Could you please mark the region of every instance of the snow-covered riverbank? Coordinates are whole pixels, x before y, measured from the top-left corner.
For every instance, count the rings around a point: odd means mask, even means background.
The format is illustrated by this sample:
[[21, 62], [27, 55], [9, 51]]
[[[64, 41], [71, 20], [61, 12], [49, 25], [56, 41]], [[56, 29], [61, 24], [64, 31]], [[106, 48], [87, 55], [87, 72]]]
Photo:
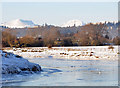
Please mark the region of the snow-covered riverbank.
[[[16, 61], [20, 62], [21, 60], [20, 58], [16, 58], [16, 56], [19, 57], [21, 56], [29, 60], [30, 62], [35, 63], [36, 63], [42, 66], [42, 70], [44, 70], [39, 74], [25, 75], [25, 76], [22, 74], [3, 76], [3, 81], [2, 81], [4, 86], [29, 86], [75, 86], [117, 86], [118, 84], [118, 54], [119, 54], [118, 50], [118, 46], [108, 47], [110, 46], [88, 46], [84, 47], [54, 47], [50, 48], [44, 47], [38, 47], [18, 48], [4, 48], [3, 51], [9, 52], [7, 56], [12, 57], [11, 55], [9, 56], [9, 53], [13, 53], [14, 58], [15, 58], [13, 62], [16, 67]], [[26, 62], [26, 60], [22, 60], [26, 67], [27, 60]], [[10, 63], [9, 61], [10, 66], [12, 64], [12, 62]], [[4, 57], [7, 59], [5, 56], [6, 56], [4, 53]]]
[[41, 68], [38, 64], [32, 63], [25, 59], [20, 56], [10, 53], [2, 51], [3, 50], [0, 50], [0, 54], [2, 59], [2, 74], [16, 74], [25, 73], [29, 74], [27, 73], [32, 73], [41, 71]]
[[118, 59], [118, 54], [119, 54], [118, 50], [118, 46], [113, 46], [113, 48], [109, 48], [109, 46], [84, 46], [86, 47], [82, 46], [80, 47], [55, 47], [51, 48], [43, 47], [37, 47], [21, 48], [5, 48], [4, 51], [11, 52], [15, 54], [19, 55], [26, 58], [34, 58], [36, 57], [41, 58], [45, 58], [49, 57], [54, 58], [72, 59], [88, 60], [99, 60], [103, 59], [114, 60]]

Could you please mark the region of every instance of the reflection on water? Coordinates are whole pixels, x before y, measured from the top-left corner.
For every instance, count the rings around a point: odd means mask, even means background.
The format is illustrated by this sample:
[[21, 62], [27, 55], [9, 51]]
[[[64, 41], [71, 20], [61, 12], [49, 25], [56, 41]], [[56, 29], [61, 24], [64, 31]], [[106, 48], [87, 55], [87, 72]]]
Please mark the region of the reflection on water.
[[44, 86], [117, 86], [118, 84], [118, 61], [102, 60], [67, 60], [61, 59], [45, 58], [47, 59], [41, 58], [35, 58], [33, 59], [28, 59], [29, 61], [37, 63], [41, 65], [43, 69], [43, 71], [37, 74], [18, 75], [13, 75], [3, 76], [3, 85], [8, 86]]

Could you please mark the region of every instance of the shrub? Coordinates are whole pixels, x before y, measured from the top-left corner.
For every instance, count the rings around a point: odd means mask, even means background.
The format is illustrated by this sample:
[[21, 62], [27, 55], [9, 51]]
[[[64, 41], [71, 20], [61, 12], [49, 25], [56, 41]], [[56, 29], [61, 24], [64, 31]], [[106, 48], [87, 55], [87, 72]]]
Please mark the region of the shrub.
[[48, 45], [49, 50], [51, 47], [52, 49], [52, 45]]
[[22, 50], [22, 52], [27, 52], [27, 50]]
[[114, 47], [113, 46], [109, 46], [108, 49], [114, 49]]

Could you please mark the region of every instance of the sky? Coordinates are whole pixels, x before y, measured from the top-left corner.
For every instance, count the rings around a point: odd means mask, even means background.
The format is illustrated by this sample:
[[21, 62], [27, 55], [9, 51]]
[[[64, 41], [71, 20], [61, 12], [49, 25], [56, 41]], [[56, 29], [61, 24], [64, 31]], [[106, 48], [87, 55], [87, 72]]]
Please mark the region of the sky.
[[39, 24], [41, 25], [45, 23], [56, 25], [61, 25], [66, 22], [70, 20], [74, 20], [75, 19], [80, 20], [84, 22], [91, 22], [108, 21], [117, 21], [118, 19], [118, 2], [2, 2], [2, 21], [3, 23], [6, 22], [16, 19], [32, 20], [35, 24]]

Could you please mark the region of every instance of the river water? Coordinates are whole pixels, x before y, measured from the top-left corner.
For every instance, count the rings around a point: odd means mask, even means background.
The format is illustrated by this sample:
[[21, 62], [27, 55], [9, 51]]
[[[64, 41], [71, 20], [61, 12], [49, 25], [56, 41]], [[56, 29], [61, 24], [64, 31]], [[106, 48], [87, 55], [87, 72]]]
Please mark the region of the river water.
[[42, 72], [35, 74], [28, 74], [10, 75], [4, 76], [3, 74], [3, 86], [117, 86], [118, 84], [118, 61], [116, 60], [77, 60], [59, 59], [55, 59], [51, 57], [47, 58], [37, 58], [29, 59], [31, 58], [27, 59], [32, 62], [40, 64], [43, 70]]

